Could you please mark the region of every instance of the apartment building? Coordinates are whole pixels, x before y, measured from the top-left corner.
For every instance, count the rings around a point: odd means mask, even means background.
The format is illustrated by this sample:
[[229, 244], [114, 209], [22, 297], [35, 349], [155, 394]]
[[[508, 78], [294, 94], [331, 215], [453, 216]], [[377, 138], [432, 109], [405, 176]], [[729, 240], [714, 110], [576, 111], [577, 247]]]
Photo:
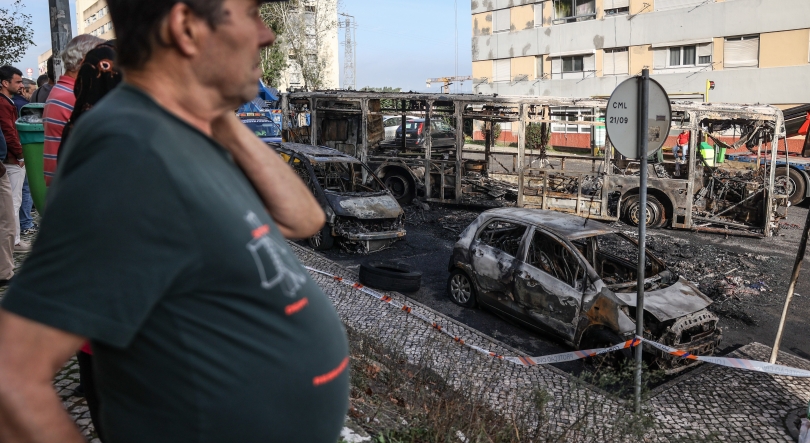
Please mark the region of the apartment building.
[[77, 28], [77, 34], [90, 34], [106, 40], [114, 39], [115, 35], [108, 7], [106, 0], [76, 0]]
[[[77, 21], [77, 35], [84, 34], [90, 34], [105, 40], [115, 39], [115, 35], [108, 6], [106, 0], [75, 0], [75, 6]], [[47, 60], [52, 54], [52, 50], [48, 49], [47, 51], [38, 56], [38, 69], [39, 75], [46, 73], [46, 64]]]
[[708, 80], [717, 86], [709, 95], [709, 102], [760, 103], [787, 107], [810, 102], [807, 80], [810, 76], [810, 0], [472, 0], [472, 67], [475, 91], [486, 94], [582, 97], [609, 96], [616, 86], [630, 76], [638, 75], [645, 66], [672, 96], [703, 100]]

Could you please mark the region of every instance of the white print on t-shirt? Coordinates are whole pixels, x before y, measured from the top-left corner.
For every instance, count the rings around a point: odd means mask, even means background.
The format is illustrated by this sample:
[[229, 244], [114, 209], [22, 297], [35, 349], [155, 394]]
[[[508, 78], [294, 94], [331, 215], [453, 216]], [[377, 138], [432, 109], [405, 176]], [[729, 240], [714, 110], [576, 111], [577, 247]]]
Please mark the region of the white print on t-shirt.
[[270, 230], [269, 225], [263, 224], [255, 213], [248, 211], [245, 219], [251, 228], [252, 240], [247, 244], [247, 248], [251, 253], [256, 263], [261, 279], [262, 288], [269, 290], [280, 284], [284, 294], [289, 297], [294, 297], [306, 281], [306, 277], [293, 269], [282, 259], [290, 254], [286, 248], [279, 247], [269, 235]]

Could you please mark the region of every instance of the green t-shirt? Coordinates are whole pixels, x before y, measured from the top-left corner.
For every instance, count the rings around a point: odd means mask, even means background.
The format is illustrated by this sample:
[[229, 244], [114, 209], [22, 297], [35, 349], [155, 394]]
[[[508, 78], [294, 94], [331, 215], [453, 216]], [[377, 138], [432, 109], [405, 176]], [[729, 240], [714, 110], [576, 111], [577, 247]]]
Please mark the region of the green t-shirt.
[[274, 442], [334, 443], [338, 439], [348, 405], [348, 349], [345, 334], [334, 307], [296, 259], [246, 177], [220, 145], [166, 111], [140, 90], [124, 84], [103, 100], [76, 125], [50, 194], [39, 237], [2, 303], [4, 310], [91, 339], [107, 443]]

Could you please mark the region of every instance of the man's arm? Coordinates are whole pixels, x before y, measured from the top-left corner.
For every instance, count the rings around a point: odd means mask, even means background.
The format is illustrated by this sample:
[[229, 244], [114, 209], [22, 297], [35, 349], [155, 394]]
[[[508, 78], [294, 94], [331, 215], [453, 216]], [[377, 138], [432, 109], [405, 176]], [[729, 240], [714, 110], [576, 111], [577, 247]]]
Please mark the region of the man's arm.
[[54, 375], [62, 366], [81, 346], [85, 339], [81, 337], [40, 324], [0, 309], [0, 441], [7, 443], [82, 443], [86, 441], [66, 412], [52, 385]]
[[0, 129], [1, 129], [7, 144], [8, 153], [13, 154], [15, 159], [20, 159], [24, 158], [21, 144], [17, 133], [15, 124], [16, 110], [15, 106], [10, 102], [1, 97], [0, 98], [3, 102], [0, 106]]
[[281, 158], [276, 152], [258, 138], [238, 118], [234, 113], [228, 112], [212, 124], [213, 137], [231, 152], [238, 166], [243, 170], [258, 192], [269, 212], [286, 238], [298, 239], [310, 237], [320, 230], [325, 222], [325, 214], [311, 192], [296, 173]]

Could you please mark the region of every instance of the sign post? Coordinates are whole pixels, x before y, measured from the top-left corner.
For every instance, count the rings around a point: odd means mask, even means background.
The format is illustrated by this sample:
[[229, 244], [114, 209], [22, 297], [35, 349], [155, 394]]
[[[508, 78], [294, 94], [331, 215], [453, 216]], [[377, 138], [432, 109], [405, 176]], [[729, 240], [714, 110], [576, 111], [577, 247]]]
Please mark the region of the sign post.
[[54, 59], [55, 80], [58, 80], [60, 76], [64, 73], [64, 65], [62, 61], [61, 54], [65, 47], [72, 37], [70, 6], [69, 0], [49, 0], [49, 6], [51, 30], [52, 51]]
[[[606, 130], [611, 143], [625, 157], [640, 160], [640, 174], [639, 197], [640, 212], [639, 223], [639, 248], [637, 274], [636, 329], [637, 337], [643, 337], [644, 327], [643, 321], [646, 254], [646, 232], [648, 212], [647, 203], [648, 156], [661, 148], [668, 137], [671, 123], [671, 107], [667, 94], [661, 86], [649, 77], [649, 69], [644, 69], [641, 76], [629, 79], [618, 86], [608, 101], [606, 116]], [[642, 358], [643, 344], [639, 344], [635, 350], [635, 400], [634, 404], [636, 413], [641, 413]]]

